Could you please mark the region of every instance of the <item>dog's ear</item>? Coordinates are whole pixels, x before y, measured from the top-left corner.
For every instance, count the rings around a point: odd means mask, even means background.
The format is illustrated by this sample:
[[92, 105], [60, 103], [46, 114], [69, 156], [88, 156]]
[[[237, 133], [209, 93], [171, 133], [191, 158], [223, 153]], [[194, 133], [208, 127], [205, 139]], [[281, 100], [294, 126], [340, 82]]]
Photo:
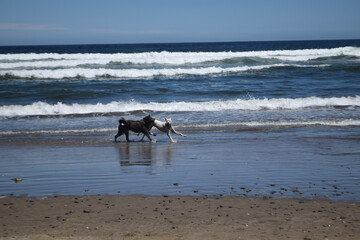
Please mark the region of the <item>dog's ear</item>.
[[119, 124], [124, 125], [126, 121], [124, 118], [121, 118], [118, 120]]

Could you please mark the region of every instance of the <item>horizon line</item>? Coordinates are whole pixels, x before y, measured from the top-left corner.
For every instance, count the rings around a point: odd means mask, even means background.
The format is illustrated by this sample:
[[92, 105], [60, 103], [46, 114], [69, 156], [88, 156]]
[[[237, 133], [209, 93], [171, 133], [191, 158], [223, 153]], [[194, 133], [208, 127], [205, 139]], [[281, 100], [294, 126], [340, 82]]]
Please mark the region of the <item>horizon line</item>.
[[242, 40], [208, 41], [200, 41], [168, 42], [148, 42], [140, 43], [142, 42], [116, 43], [77, 43], [55, 44], [32, 44], [26, 45], [28, 44], [8, 45], [0, 45], [0, 47], [27, 47], [48, 46], [72, 46], [93, 45], [135, 45], [166, 44], [192, 44], [197, 43], [195, 44], [208, 43], [238, 43], [245, 42], [243, 43], [250, 42], [295, 42], [316, 41], [353, 41], [360, 40], [360, 38], [345, 38], [343, 39], [339, 38], [335, 38], [333, 39], [309, 39], [287, 40]]

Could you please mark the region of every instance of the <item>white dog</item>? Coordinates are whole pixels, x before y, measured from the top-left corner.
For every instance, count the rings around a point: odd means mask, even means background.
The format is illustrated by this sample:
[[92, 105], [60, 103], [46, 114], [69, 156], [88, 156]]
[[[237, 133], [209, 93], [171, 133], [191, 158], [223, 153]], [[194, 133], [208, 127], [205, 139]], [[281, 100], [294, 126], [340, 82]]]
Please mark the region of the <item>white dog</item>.
[[163, 122], [156, 120], [154, 122], [154, 126], [162, 132], [167, 133], [168, 136], [172, 144], [173, 143], [175, 142], [172, 138], [170, 134], [170, 132], [172, 132], [181, 136], [186, 137], [187, 137], [186, 135], [176, 131], [172, 125], [172, 121], [171, 118], [165, 118], [165, 122]]
[[[171, 142], [171, 143], [175, 143], [176, 141], [173, 140], [170, 134], [170, 132], [172, 132], [181, 136], [186, 137], [187, 137], [186, 135], [176, 131], [172, 125], [172, 121], [171, 118], [165, 118], [165, 122], [163, 122], [156, 120], [154, 122], [154, 126], [162, 132], [167, 133], [168, 136]], [[149, 132], [150, 135], [155, 135], [156, 137], [156, 134]], [[144, 135], [141, 140], [142, 141], [145, 136], [146, 135]]]

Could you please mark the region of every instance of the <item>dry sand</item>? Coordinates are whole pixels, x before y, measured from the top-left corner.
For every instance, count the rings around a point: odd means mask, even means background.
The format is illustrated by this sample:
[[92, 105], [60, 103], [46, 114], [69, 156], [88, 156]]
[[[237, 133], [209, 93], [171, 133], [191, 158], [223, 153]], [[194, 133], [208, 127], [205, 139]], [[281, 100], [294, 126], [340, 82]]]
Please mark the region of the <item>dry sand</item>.
[[308, 239], [360, 239], [360, 202], [333, 202], [325, 200], [316, 200], [288, 199], [282, 198], [272, 199], [236, 197], [178, 196], [163, 196], [159, 197], [138, 195], [126, 196], [101, 196], [60, 196], [39, 198], [19, 197], [7, 197], [0, 199], [0, 239], [34, 239], [38, 240], [47, 239]]

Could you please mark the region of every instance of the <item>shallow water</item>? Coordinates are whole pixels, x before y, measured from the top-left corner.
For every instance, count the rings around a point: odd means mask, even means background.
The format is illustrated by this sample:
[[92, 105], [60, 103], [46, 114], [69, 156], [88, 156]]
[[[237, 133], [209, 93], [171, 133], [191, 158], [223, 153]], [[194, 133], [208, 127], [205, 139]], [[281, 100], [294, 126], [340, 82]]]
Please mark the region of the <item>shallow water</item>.
[[[239, 131], [189, 132], [187, 138], [173, 136], [179, 141], [171, 145], [165, 135], [157, 135], [158, 143], [142, 142], [125, 143], [123, 138], [120, 143], [113, 143], [111, 137], [97, 136], [75, 136], [63, 138], [62, 145], [58, 139], [36, 137], [30, 142], [21, 143], [21, 138], [2, 140], [0, 151], [0, 169], [2, 169], [0, 179], [0, 194], [5, 195], [13, 194], [18, 195], [27, 194], [31, 196], [38, 196], [58, 194], [64, 195], [93, 194], [138, 194], [161, 195], [219, 195], [260, 196], [314, 198], [320, 197], [335, 200], [360, 200], [360, 174], [359, 127], [348, 128], [338, 133], [339, 128], [324, 127], [323, 131], [315, 136], [311, 127], [278, 130], [274, 129], [266, 131]], [[15, 183], [12, 178], [22, 178], [23, 182]], [[130, 138], [138, 140], [133, 134]]]

